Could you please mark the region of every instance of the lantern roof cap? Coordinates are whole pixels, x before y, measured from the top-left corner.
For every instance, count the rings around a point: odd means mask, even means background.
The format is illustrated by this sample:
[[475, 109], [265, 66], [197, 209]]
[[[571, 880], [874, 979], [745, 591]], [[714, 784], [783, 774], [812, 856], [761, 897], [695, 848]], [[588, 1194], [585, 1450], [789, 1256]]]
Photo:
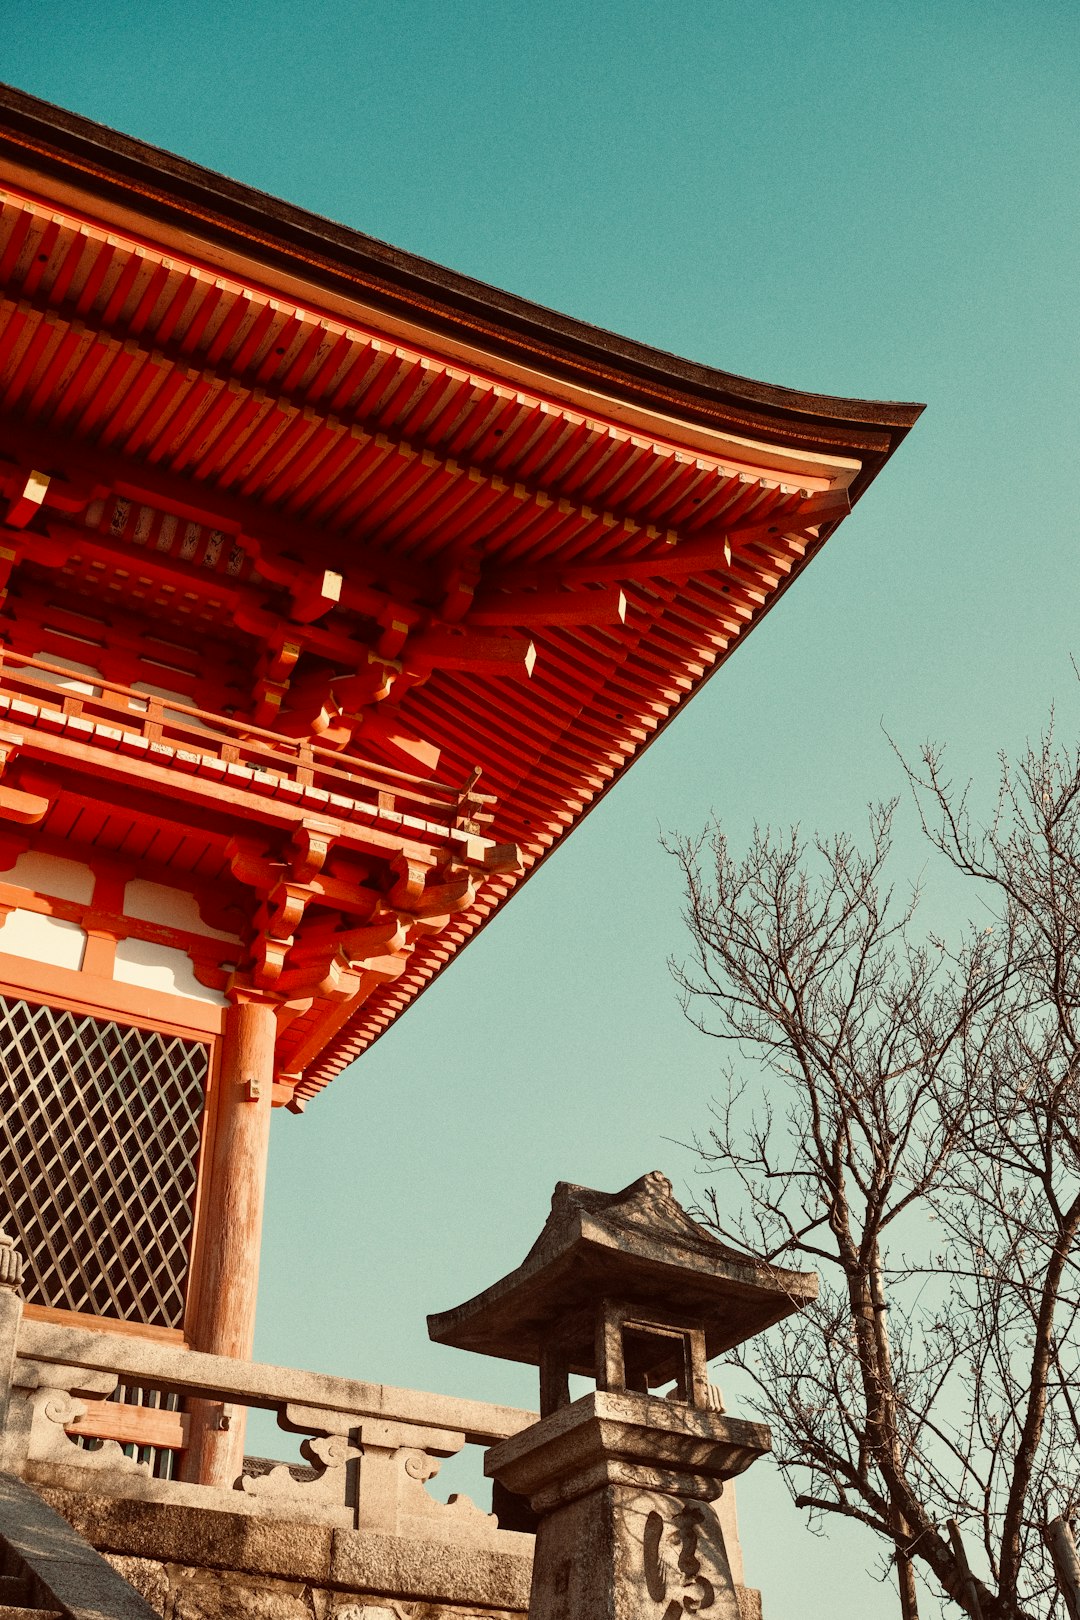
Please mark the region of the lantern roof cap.
[[640, 1309], [647, 1319], [681, 1321], [704, 1329], [707, 1356], [716, 1356], [812, 1301], [818, 1292], [816, 1275], [781, 1269], [729, 1247], [691, 1218], [674, 1197], [671, 1181], [655, 1170], [613, 1194], [562, 1182], [557, 1184], [545, 1227], [519, 1267], [467, 1302], [428, 1318], [429, 1334], [434, 1341], [514, 1361], [539, 1364], [543, 1345], [555, 1334], [571, 1347], [571, 1372], [592, 1370], [592, 1325], [602, 1299], [613, 1298]]

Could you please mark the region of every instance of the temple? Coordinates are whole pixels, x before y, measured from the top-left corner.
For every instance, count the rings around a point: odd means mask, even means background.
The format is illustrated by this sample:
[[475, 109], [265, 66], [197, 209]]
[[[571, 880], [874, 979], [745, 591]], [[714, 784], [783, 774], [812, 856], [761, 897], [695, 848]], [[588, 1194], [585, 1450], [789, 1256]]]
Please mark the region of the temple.
[[[505, 903], [724, 661], [821, 548], [915, 422], [920, 407], [830, 398], [761, 384], [672, 357], [499, 292], [9, 89], [0, 91], [0, 1177], [5, 1227], [24, 1259], [25, 1327], [79, 1329], [242, 1362], [251, 1356], [270, 1109], [296, 1113], [370, 1046]], [[184, 1412], [99, 1416], [82, 1433], [169, 1449], [187, 1481], [231, 1489], [242, 1465], [242, 1422], [228, 1429], [189, 1385]]]

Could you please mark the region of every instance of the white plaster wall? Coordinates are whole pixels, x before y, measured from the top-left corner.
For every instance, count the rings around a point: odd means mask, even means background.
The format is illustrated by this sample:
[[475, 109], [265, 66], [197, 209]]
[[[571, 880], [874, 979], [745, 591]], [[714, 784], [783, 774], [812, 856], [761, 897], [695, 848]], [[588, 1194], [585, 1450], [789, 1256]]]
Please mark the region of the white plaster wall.
[[81, 969], [86, 937], [85, 932], [75, 923], [41, 913], [16, 908], [5, 917], [0, 928], [0, 952], [25, 959], [76, 970]]
[[238, 935], [213, 928], [202, 919], [195, 897], [189, 891], [143, 879], [132, 879], [125, 885], [124, 910], [128, 916], [169, 926], [230, 943], [240, 943]]
[[92, 666], [75, 661], [46, 649], [39, 649], [32, 656], [71, 671], [73, 675], [89, 677], [89, 681], [64, 677], [48, 671], [30, 668], [27, 672], [34, 680], [85, 695], [99, 695], [99, 687], [92, 682], [103, 679], [100, 671]]
[[219, 992], [202, 985], [195, 977], [191, 960], [183, 950], [137, 939], [129, 939], [118, 942], [113, 977], [117, 981], [222, 1007], [227, 1005], [226, 998]]
[[71, 859], [51, 856], [37, 851], [24, 851], [8, 871], [0, 873], [0, 880], [49, 896], [88, 905], [92, 899], [95, 880], [93, 871], [84, 864]]
[[[190, 694], [158, 686], [142, 681], [133, 682], [132, 690], [168, 702], [197, 707], [194, 697]], [[194, 716], [166, 708], [163, 712], [165, 718], [192, 728], [202, 730], [209, 730], [207, 723]]]

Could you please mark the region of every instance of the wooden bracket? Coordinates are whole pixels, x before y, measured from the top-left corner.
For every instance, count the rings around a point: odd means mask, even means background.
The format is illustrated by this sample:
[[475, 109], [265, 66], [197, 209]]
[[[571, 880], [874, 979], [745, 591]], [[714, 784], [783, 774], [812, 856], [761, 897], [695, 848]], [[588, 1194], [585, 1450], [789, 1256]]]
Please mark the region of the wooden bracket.
[[334, 843], [334, 829], [318, 821], [306, 820], [294, 832], [292, 841], [294, 852], [292, 860], [292, 875], [295, 882], [303, 884], [322, 871]]
[[424, 864], [401, 853], [389, 862], [390, 870], [396, 880], [388, 892], [386, 899], [387, 905], [394, 910], [411, 911], [422, 898], [429, 874], [432, 868], [431, 864]]
[[6, 523], [13, 528], [24, 529], [41, 510], [50, 485], [49, 475], [31, 469], [23, 484], [22, 490], [10, 501], [6, 515]]
[[440, 616], [447, 623], [459, 623], [468, 613], [473, 603], [475, 593], [481, 577], [480, 561], [474, 556], [466, 556], [458, 559], [447, 573], [445, 594], [440, 609]]
[[320, 575], [302, 576], [290, 587], [292, 595], [292, 616], [298, 623], [311, 623], [327, 613], [340, 602], [344, 577], [339, 573], [326, 569]]
[[[2, 782], [0, 786], [0, 820], [28, 826], [39, 824], [48, 813], [51, 803], [50, 798], [22, 791]], [[21, 736], [10, 734], [0, 737], [0, 775], [4, 775], [19, 753], [23, 740]]]

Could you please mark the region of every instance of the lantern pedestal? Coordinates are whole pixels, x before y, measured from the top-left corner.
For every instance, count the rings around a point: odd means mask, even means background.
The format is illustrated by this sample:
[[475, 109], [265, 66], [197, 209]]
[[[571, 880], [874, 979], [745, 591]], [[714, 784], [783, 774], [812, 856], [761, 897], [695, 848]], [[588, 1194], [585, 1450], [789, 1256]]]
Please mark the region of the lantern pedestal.
[[762, 1426], [636, 1392], [593, 1392], [488, 1451], [485, 1471], [516, 1495], [527, 1497], [539, 1516], [529, 1620], [681, 1620], [681, 1616], [701, 1614], [705, 1620], [739, 1620], [739, 1603], [729, 1555], [713, 1503], [722, 1493], [724, 1483], [770, 1449], [769, 1430]]

